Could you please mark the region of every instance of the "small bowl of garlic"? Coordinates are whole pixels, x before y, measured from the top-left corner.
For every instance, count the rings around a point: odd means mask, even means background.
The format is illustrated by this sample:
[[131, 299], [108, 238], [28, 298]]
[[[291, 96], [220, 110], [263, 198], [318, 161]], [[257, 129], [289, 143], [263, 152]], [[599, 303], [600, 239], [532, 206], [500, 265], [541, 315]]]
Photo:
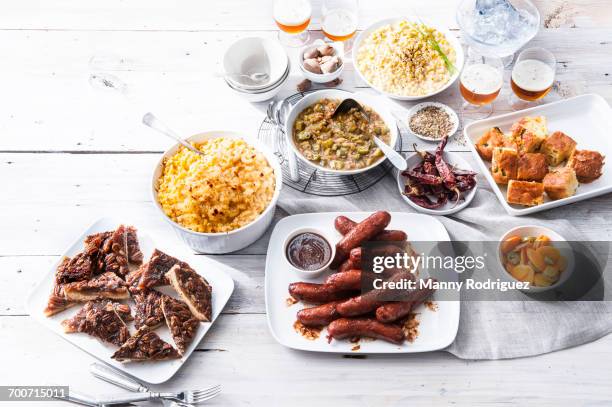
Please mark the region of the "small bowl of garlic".
[[341, 42], [328, 43], [319, 39], [299, 50], [299, 65], [302, 72], [306, 78], [315, 83], [325, 83], [330, 82], [338, 78], [341, 74], [344, 68], [344, 48]]

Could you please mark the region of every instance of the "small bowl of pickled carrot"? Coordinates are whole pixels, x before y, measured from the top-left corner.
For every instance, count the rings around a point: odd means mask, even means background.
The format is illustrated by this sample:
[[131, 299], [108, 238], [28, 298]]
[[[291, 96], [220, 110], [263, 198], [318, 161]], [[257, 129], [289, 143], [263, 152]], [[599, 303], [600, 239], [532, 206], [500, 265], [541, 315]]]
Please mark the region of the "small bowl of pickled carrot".
[[529, 282], [529, 288], [523, 291], [535, 293], [546, 291], [560, 286], [566, 281], [573, 270], [574, 260], [570, 244], [562, 236], [550, 229], [540, 226], [521, 226], [512, 229], [505, 233], [500, 240], [498, 251], [499, 260], [505, 276], [523, 282]]

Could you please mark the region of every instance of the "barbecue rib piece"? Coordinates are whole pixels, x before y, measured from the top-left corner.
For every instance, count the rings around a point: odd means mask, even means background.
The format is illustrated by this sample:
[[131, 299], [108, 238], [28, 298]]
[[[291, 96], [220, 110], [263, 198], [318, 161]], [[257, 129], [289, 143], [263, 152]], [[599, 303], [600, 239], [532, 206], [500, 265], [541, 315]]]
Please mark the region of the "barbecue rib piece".
[[143, 268], [142, 274], [138, 286], [139, 289], [143, 289], [150, 288], [161, 285], [168, 285], [168, 281], [165, 275], [173, 266], [177, 264], [181, 266], [181, 267], [190, 268], [188, 264], [168, 255], [157, 249], [155, 249], [149, 261]]
[[135, 302], [135, 325], [136, 329], [140, 329], [143, 326], [147, 326], [152, 329], [154, 329], [164, 322], [164, 315], [162, 311], [162, 298], [167, 297], [166, 295], [154, 290], [148, 290], [144, 291], [141, 291], [131, 294]]
[[146, 327], [142, 327], [131, 337], [110, 357], [121, 362], [158, 360], [175, 359], [180, 358], [180, 354], [171, 345], [160, 339], [156, 333], [151, 331]]
[[67, 300], [78, 301], [87, 301], [97, 299], [106, 298], [118, 300], [119, 299], [125, 299], [129, 297], [127, 286], [125, 282], [112, 272], [107, 272], [93, 278], [90, 280], [74, 282], [63, 285], [63, 290]]
[[212, 288], [205, 279], [189, 267], [185, 268], [175, 264], [166, 275], [171, 285], [175, 289], [197, 319], [201, 321], [211, 321], [211, 308]]
[[63, 320], [62, 325], [66, 333], [73, 333], [78, 332], [85, 333], [98, 338], [106, 342], [120, 346], [127, 341], [130, 335], [125, 322], [132, 319], [129, 305], [117, 303], [109, 300], [99, 300], [97, 301], [89, 301], [85, 305], [76, 315], [69, 319]]
[[194, 316], [187, 305], [183, 302], [175, 299], [168, 296], [164, 296], [161, 301], [161, 306], [165, 320], [169, 328], [175, 344], [180, 354], [184, 355], [186, 349], [191, 342], [198, 328], [199, 322]]

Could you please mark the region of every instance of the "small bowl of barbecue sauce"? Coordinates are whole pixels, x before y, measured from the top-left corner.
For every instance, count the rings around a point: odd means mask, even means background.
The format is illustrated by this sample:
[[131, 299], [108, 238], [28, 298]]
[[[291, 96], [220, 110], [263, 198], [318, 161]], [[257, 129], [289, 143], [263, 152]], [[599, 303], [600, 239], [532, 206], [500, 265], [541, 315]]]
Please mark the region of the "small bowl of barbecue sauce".
[[329, 238], [326, 237], [324, 233], [316, 229], [310, 228], [301, 228], [294, 231], [287, 237], [284, 247], [285, 257], [296, 273], [303, 277], [309, 278], [316, 277], [329, 267], [335, 255], [335, 246], [331, 244]]

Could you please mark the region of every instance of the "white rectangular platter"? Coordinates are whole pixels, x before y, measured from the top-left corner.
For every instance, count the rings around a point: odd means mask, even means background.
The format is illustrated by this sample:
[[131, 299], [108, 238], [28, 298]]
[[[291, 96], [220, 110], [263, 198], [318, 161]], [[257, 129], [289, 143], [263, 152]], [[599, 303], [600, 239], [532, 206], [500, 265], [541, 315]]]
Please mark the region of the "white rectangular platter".
[[470, 148], [481, 170], [507, 213], [516, 216], [526, 215], [595, 197], [612, 191], [612, 171], [604, 165], [603, 176], [589, 184], [580, 184], [574, 196], [557, 200], [551, 200], [546, 196], [543, 204], [531, 207], [508, 204], [506, 200], [507, 186], [496, 184], [490, 172], [490, 164], [482, 159], [475, 148], [475, 144], [485, 131], [495, 126], [500, 127], [502, 131], [507, 132], [513, 123], [525, 116], [545, 116], [547, 120], [549, 135], [555, 131], [562, 131], [574, 139], [577, 143], [577, 149], [595, 150], [608, 157], [612, 157], [612, 111], [607, 103], [601, 96], [594, 94], [586, 94], [580, 96], [482, 120], [471, 123], [465, 127], [464, 132], [466, 138], [469, 142]]
[[[442, 349], [451, 344], [456, 336], [459, 322], [460, 306], [459, 301], [437, 301], [438, 310], [434, 311], [422, 306], [416, 310], [420, 324], [418, 336], [415, 341], [397, 345], [380, 340], [360, 340], [360, 350], [353, 350], [355, 344], [347, 340], [334, 340], [328, 344], [326, 329], [322, 331], [318, 339], [314, 340], [306, 339], [294, 329], [296, 313], [305, 306], [300, 302], [291, 306], [287, 306], [288, 286], [292, 282], [307, 281], [291, 272], [284, 251], [283, 244], [287, 236], [296, 229], [307, 226], [318, 229], [340, 239], [341, 235], [334, 230], [334, 219], [340, 215], [344, 215], [358, 222], [369, 216], [371, 212], [333, 213], [329, 212], [297, 215], [287, 217], [278, 222], [271, 236], [266, 261], [265, 284], [265, 295], [268, 324], [273, 337], [282, 345], [299, 350], [340, 353], [411, 353], [431, 351]], [[387, 229], [405, 230], [417, 253], [422, 252], [417, 241], [450, 241], [449, 236], [442, 223], [432, 216], [419, 214], [393, 212], [391, 216], [391, 222]], [[311, 280], [311, 282], [322, 282], [329, 273]], [[435, 292], [431, 300], [436, 301]]]
[[[158, 248], [168, 254], [186, 262], [207, 280], [212, 287], [212, 321], [208, 323], [201, 323], [194, 339], [181, 359], [153, 362], [143, 362], [121, 363], [110, 358], [118, 347], [102, 342], [95, 338], [83, 333], [65, 334], [60, 322], [77, 314], [82, 305], [77, 305], [51, 317], [45, 317], [43, 311], [51, 292], [56, 268], [60, 260], [54, 264], [29, 296], [26, 306], [31, 316], [46, 327], [77, 347], [95, 357], [101, 361], [121, 370], [130, 375], [143, 381], [154, 384], [162, 383], [170, 379], [181, 367], [186, 361], [218, 317], [232, 294], [234, 287], [234, 282], [225, 270], [227, 267], [202, 256], [196, 256], [183, 247], [166, 247], [162, 244], [156, 243], [141, 230], [137, 230], [141, 250], [144, 255], [144, 261], [147, 261], [154, 249]], [[115, 230], [121, 223], [112, 219], [104, 218], [97, 221], [83, 232], [63, 254], [70, 257], [83, 250], [83, 240], [88, 235], [109, 230]], [[173, 344], [168, 328], [164, 325], [154, 331], [165, 341]], [[159, 291], [174, 297], [179, 297], [171, 287], [160, 287]], [[128, 326], [131, 333], [135, 332], [132, 322]], [[133, 308], [134, 303], [130, 300], [123, 300], [129, 304]], [[84, 366], [84, 372], [88, 367]]]

